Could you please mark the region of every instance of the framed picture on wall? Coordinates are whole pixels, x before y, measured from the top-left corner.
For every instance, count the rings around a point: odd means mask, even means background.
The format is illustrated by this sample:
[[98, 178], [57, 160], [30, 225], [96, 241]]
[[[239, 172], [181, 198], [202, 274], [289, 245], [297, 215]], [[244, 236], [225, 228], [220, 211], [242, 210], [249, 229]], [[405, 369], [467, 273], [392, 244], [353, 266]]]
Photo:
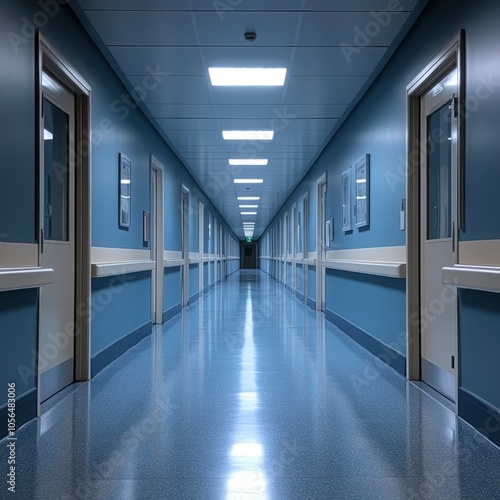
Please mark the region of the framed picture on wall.
[[341, 195], [342, 207], [342, 231], [348, 231], [352, 229], [351, 216], [351, 168], [350, 168], [342, 173], [342, 180], [341, 185], [342, 191]]
[[119, 227], [126, 229], [130, 228], [131, 208], [131, 161], [123, 153], [119, 153]]
[[369, 197], [370, 193], [369, 188], [369, 156], [367, 153], [355, 162], [355, 184], [356, 204], [356, 208], [355, 212], [356, 216], [356, 220], [355, 224], [357, 228], [368, 226], [369, 224]]
[[147, 245], [150, 241], [150, 215], [147, 211], [143, 211], [143, 243]]

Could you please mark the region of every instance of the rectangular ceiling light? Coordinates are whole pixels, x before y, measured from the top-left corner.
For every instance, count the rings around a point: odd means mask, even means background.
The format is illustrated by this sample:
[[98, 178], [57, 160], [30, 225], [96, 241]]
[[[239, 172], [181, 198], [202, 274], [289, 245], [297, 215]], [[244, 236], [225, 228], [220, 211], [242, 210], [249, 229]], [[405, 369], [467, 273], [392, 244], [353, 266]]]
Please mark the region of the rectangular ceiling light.
[[241, 204], [240, 203], [239, 208], [258, 208], [258, 205], [253, 205]]
[[229, 159], [229, 165], [234, 166], [267, 166], [268, 164], [268, 159]]
[[257, 212], [249, 211], [244, 211], [239, 213], [242, 215], [257, 215]]
[[226, 140], [254, 140], [271, 141], [274, 136], [274, 130], [230, 130], [226, 131], [222, 131], [223, 139]]
[[236, 198], [238, 199], [236, 200], [243, 201], [256, 201], [260, 200], [260, 197], [254, 197], [250, 196], [248, 197], [244, 196], [240, 196]]
[[212, 67], [208, 69], [212, 86], [284, 86], [287, 68], [230, 68]]
[[263, 183], [263, 179], [234, 179], [234, 183], [237, 184], [259, 184]]

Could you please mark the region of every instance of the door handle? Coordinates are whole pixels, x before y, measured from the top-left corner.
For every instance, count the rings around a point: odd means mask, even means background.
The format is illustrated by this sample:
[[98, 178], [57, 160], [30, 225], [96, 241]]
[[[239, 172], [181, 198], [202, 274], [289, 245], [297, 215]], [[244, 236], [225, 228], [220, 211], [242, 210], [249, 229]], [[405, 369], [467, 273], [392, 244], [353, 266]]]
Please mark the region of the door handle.
[[455, 225], [455, 221], [452, 221], [452, 252], [455, 252], [455, 238], [456, 234]]

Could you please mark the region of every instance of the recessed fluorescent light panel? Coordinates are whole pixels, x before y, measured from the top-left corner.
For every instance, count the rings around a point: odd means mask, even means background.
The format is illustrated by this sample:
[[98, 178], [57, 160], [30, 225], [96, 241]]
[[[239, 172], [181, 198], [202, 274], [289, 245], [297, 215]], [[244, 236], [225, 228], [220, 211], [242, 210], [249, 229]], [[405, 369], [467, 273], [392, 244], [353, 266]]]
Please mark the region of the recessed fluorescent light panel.
[[234, 183], [237, 184], [259, 184], [263, 183], [263, 179], [234, 179]]
[[238, 199], [236, 200], [243, 201], [256, 201], [260, 200], [260, 197], [256, 197], [248, 196], [250, 197], [244, 196], [240, 196], [236, 198]]
[[271, 141], [274, 136], [274, 130], [229, 130], [227, 131], [222, 131], [223, 139], [226, 140], [254, 140]]
[[284, 86], [287, 69], [285, 68], [219, 68], [213, 67], [209, 69], [210, 80], [213, 86]]
[[234, 166], [267, 166], [268, 164], [268, 159], [229, 159], [229, 165]]
[[258, 205], [250, 205], [242, 204], [238, 206], [240, 207], [238, 208], [246, 208], [246, 209], [250, 208], [254, 209], [252, 208], [258, 208]]
[[244, 211], [239, 213], [241, 213], [241, 215], [257, 215], [257, 212], [251, 211]]

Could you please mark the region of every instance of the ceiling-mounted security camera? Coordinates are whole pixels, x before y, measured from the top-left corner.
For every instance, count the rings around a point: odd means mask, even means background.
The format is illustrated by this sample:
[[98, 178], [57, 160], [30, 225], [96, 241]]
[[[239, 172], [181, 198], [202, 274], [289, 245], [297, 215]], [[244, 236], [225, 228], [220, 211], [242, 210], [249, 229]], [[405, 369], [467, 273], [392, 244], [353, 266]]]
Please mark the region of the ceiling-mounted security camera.
[[244, 35], [245, 41], [250, 42], [255, 42], [257, 35], [255, 32], [245, 32]]

